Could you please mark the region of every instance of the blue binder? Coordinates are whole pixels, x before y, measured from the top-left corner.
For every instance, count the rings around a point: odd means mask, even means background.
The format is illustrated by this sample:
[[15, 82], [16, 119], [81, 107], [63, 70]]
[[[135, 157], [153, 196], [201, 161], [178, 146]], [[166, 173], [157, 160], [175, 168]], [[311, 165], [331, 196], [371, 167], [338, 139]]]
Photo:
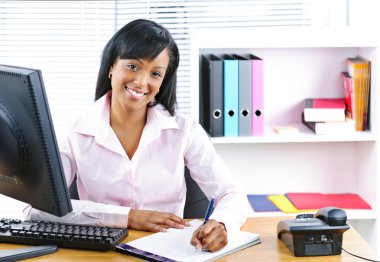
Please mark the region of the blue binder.
[[239, 67], [238, 61], [229, 55], [224, 55], [223, 59], [224, 65], [224, 137], [235, 137], [239, 135], [238, 128], [238, 99], [239, 75], [238, 77]]

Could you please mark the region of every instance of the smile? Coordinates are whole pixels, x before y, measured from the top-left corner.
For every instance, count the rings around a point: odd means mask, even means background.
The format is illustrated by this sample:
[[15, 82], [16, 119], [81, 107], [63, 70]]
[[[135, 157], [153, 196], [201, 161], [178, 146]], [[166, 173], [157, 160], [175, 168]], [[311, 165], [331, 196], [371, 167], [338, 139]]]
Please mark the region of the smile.
[[134, 90], [130, 89], [129, 87], [125, 87], [128, 92], [133, 96], [139, 98], [140, 98], [147, 94], [148, 93], [141, 92]]

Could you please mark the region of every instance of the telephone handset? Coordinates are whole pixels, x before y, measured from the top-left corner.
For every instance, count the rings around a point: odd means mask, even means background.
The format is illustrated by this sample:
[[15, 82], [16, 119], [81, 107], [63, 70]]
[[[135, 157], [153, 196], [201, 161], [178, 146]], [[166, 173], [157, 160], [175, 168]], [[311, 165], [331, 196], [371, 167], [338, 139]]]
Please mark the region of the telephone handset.
[[347, 217], [347, 216], [345, 211], [341, 209], [330, 207], [326, 207], [328, 208], [323, 208], [318, 211], [317, 212], [314, 216], [314, 217], [322, 220], [326, 222], [328, 225], [333, 226], [342, 226], [346, 225]]
[[343, 237], [343, 233], [350, 228], [346, 223], [347, 219], [346, 211], [333, 207], [326, 207], [319, 210], [314, 214], [305, 214], [297, 215], [295, 219], [290, 219], [279, 222], [277, 229], [278, 238], [282, 240], [293, 253], [296, 256], [307, 256], [330, 255], [336, 255], [341, 254], [341, 248]]

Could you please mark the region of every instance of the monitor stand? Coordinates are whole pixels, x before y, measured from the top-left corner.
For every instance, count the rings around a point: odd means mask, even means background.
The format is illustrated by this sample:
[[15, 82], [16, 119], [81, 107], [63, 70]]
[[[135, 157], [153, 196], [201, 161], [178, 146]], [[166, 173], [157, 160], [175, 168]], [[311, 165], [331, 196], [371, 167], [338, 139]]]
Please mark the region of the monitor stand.
[[48, 254], [56, 252], [58, 249], [56, 245], [46, 245], [44, 246], [36, 246], [25, 248], [19, 248], [8, 250], [0, 250], [0, 261], [5, 262], [9, 262], [14, 261], [31, 258]]

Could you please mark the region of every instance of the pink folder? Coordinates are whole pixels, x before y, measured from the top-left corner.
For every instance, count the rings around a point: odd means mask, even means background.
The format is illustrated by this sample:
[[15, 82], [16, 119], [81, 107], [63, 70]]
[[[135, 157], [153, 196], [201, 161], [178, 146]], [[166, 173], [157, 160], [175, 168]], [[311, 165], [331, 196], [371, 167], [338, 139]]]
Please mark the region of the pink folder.
[[252, 72], [252, 111], [251, 132], [252, 136], [260, 136], [264, 134], [264, 97], [263, 82], [264, 78], [263, 63], [262, 59], [254, 55], [250, 55]]

